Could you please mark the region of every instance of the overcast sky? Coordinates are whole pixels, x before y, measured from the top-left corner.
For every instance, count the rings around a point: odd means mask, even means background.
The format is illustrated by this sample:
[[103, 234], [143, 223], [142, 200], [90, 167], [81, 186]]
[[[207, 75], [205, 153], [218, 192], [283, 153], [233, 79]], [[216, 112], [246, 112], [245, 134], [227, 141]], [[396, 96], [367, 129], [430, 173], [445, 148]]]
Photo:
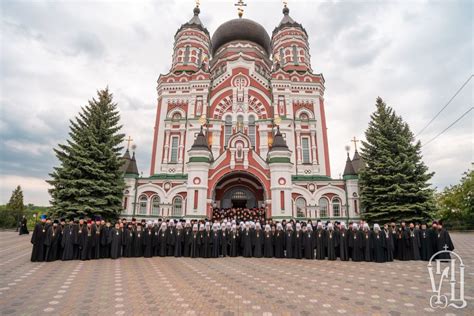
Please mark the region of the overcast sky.
[[[173, 37], [179, 26], [191, 18], [195, 1], [143, 1], [139, 0], [117, 1], [14, 1], [2, 0], [1, 4], [0, 123], [0, 203], [6, 203], [14, 187], [19, 184], [23, 187], [26, 203], [48, 205], [49, 197], [45, 180], [57, 162], [51, 149], [68, 138], [69, 122], [95, 93], [108, 85], [119, 105], [124, 132], [135, 140], [139, 168], [146, 177], [149, 172], [156, 103], [156, 81], [160, 73], [167, 73], [171, 64]], [[324, 75], [326, 82], [325, 98], [332, 176], [336, 178], [342, 173], [345, 161], [345, 147], [353, 136], [363, 138], [376, 97], [380, 96], [408, 122], [415, 133], [421, 130], [473, 72], [473, 1], [303, 1], [289, 0], [290, 15], [308, 31], [313, 71]], [[457, 182], [473, 161], [473, 110], [466, 117], [441, 136], [423, 148], [424, 161], [435, 174], [432, 184], [439, 189]], [[473, 105], [474, 78], [419, 138], [426, 143], [454, 121]], [[282, 17], [280, 0], [248, 0], [245, 16], [262, 24], [270, 34]], [[232, 0], [211, 1], [201, 0], [201, 19], [211, 33], [224, 22], [237, 16]]]

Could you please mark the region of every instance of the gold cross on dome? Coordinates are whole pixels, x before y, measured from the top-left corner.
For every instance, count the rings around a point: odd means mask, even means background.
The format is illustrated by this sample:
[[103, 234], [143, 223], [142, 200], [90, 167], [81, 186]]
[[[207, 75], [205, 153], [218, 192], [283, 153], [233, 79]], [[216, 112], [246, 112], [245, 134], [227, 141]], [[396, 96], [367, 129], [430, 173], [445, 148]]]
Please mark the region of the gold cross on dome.
[[237, 8], [238, 6], [238, 14], [239, 18], [242, 18], [244, 11], [243, 7], [247, 6], [247, 4], [242, 0], [238, 0], [238, 1], [235, 5]]
[[125, 139], [125, 140], [127, 143], [127, 150], [129, 150], [130, 144], [133, 140], [129, 135], [128, 139]]
[[288, 3], [288, 1], [284, 0], [283, 1], [284, 8], [285, 7], [287, 7]]
[[196, 7], [199, 7], [200, 5], [200, 0], [196, 0], [195, 3], [196, 1]]
[[361, 140], [357, 140], [355, 136], [351, 139], [351, 142], [353, 142], [355, 147], [355, 151], [357, 151], [357, 143]]

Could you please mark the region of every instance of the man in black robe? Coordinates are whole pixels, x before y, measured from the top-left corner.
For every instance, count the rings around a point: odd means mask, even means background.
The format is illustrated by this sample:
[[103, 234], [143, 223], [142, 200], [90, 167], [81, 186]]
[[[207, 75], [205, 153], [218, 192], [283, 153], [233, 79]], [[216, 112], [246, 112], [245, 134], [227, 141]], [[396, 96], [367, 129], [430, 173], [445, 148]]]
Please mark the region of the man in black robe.
[[294, 232], [293, 227], [291, 223], [287, 223], [286, 225], [285, 236], [285, 257], [288, 258], [294, 258]]
[[92, 236], [93, 234], [93, 244], [92, 255], [92, 259], [99, 259], [100, 257], [100, 253], [101, 239], [100, 235], [101, 231], [101, 225], [100, 227], [101, 222], [100, 217], [96, 217], [95, 222], [93, 225]]
[[83, 227], [82, 233], [80, 235], [79, 243], [79, 247], [81, 252], [80, 255], [80, 259], [83, 260], [90, 260], [92, 256], [93, 237], [92, 234], [92, 221], [88, 219], [87, 223]]
[[100, 257], [103, 258], [110, 258], [110, 236], [112, 228], [111, 225], [110, 221], [105, 222], [105, 220], [101, 220], [100, 244]]
[[213, 258], [218, 258], [221, 250], [220, 238], [219, 225], [218, 223], [213, 223], [212, 227], [211, 236], [211, 253], [210, 257]]
[[49, 227], [46, 233], [44, 244], [46, 248], [45, 257], [45, 261], [49, 262], [54, 261], [58, 259], [58, 254], [59, 246], [58, 242], [59, 240], [60, 230], [58, 226], [58, 220], [54, 220], [53, 225], [49, 226]]
[[168, 224], [167, 233], [167, 255], [170, 256], [174, 256], [174, 251], [176, 238], [175, 237], [176, 234], [175, 223], [173, 219], [171, 219]]
[[302, 239], [303, 255], [305, 259], [314, 259], [314, 253], [315, 241], [313, 232], [311, 224], [308, 223], [308, 224], [302, 227]]
[[381, 232], [379, 224], [375, 223], [377, 224], [374, 224], [374, 230], [372, 234], [373, 255], [372, 260], [372, 261], [380, 263], [386, 262], [385, 255], [386, 244], [385, 243], [385, 233]]
[[322, 222], [318, 221], [317, 228], [315, 234], [316, 254], [316, 259], [320, 260], [324, 260], [326, 255], [325, 253], [326, 243], [326, 231], [323, 229]]
[[384, 225], [383, 235], [385, 239], [385, 249], [384, 247], [385, 255], [385, 260], [386, 262], [390, 262], [394, 260], [394, 242], [393, 238], [394, 234], [389, 230], [388, 223]]
[[20, 219], [20, 224], [19, 235], [28, 234], [29, 234], [29, 232], [27, 226], [27, 219], [25, 215], [23, 215], [21, 221]]
[[251, 223], [247, 222], [245, 224], [245, 228], [241, 235], [241, 240], [242, 256], [245, 257], [252, 257], [252, 245], [253, 233], [251, 229], [250, 228], [250, 224]]
[[133, 251], [132, 247], [134, 239], [134, 235], [131, 223], [128, 223], [128, 225], [123, 234], [123, 249], [122, 256], [125, 257], [133, 257]]
[[337, 232], [335, 231], [332, 223], [328, 223], [328, 229], [326, 233], [325, 244], [327, 250], [327, 254], [328, 260], [336, 260], [336, 249], [338, 245], [338, 243]]
[[79, 217], [79, 221], [75, 221], [75, 229], [76, 229], [74, 249], [74, 259], [78, 261], [81, 257], [82, 251], [82, 247], [84, 236], [86, 232], [86, 225], [83, 217]]
[[220, 254], [222, 257], [226, 257], [228, 254], [228, 249], [229, 245], [228, 243], [229, 239], [229, 235], [231, 227], [231, 223], [229, 222], [225, 223], [222, 223], [221, 227], [220, 236], [221, 249]]
[[190, 257], [193, 258], [197, 258], [200, 256], [199, 249], [201, 240], [199, 231], [198, 230], [198, 224], [194, 224], [192, 230], [191, 236], [188, 240], [189, 245]]
[[74, 234], [75, 234], [75, 230], [74, 228], [73, 221], [68, 221], [70, 222], [66, 224], [62, 233], [61, 243], [62, 251], [62, 255], [61, 260], [65, 261], [74, 259], [74, 241], [76, 238]]
[[273, 256], [274, 233], [273, 233], [270, 225], [268, 223], [266, 226], [265, 224], [264, 241], [264, 257], [267, 258], [272, 258]]
[[44, 245], [47, 230], [46, 221], [46, 215], [42, 215], [40, 218], [40, 223], [36, 224], [32, 235], [31, 242], [33, 245], [31, 259], [32, 262], [43, 262], [45, 259], [45, 255], [46, 249]]
[[426, 223], [422, 223], [420, 233], [419, 231], [420, 241], [420, 256], [421, 260], [426, 261], [430, 260], [430, 259], [433, 254], [432, 249], [433, 251], [432, 238], [427, 229]]
[[142, 225], [141, 223], [137, 223], [135, 229], [133, 230], [134, 236], [133, 235], [132, 255], [134, 257], [141, 257], [143, 256], [144, 238], [144, 234], [142, 230]]
[[348, 231], [346, 230], [346, 226], [345, 222], [341, 222], [339, 231], [337, 236], [338, 240], [339, 248], [339, 256], [341, 261], [348, 261], [349, 259], [348, 244]]
[[193, 231], [191, 227], [191, 223], [188, 219], [185, 224], [185, 226], [183, 234], [184, 234], [183, 241], [183, 256], [186, 257], [190, 257], [191, 255], [191, 251], [192, 237]]
[[174, 247], [174, 256], [177, 257], [182, 257], [183, 255], [184, 234], [184, 233], [181, 221], [176, 224], [175, 238]]
[[451, 239], [448, 231], [444, 229], [441, 221], [439, 221], [437, 226], [436, 243], [436, 252], [440, 251], [444, 252], [438, 254], [435, 259], [450, 259], [451, 257], [449, 253], [442, 250], [447, 250], [452, 251], [455, 249]]
[[152, 234], [152, 256], [160, 256], [160, 252], [159, 233], [161, 229], [161, 226], [162, 222], [160, 221], [156, 221], [156, 220], [152, 222], [148, 220], [147, 225], [151, 228]]
[[63, 250], [62, 241], [66, 224], [64, 218], [61, 218], [59, 221], [58, 232], [59, 230], [58, 237], [59, 235], [58, 242], [58, 250], [57, 259], [60, 260], [62, 259], [63, 254]]
[[410, 258], [412, 260], [421, 260], [420, 252], [421, 244], [419, 232], [419, 229], [415, 228], [414, 224], [410, 222], [409, 233], [409, 241], [410, 245], [409, 247], [411, 251]]
[[351, 248], [352, 252], [352, 261], [357, 262], [363, 261], [364, 259], [363, 246], [365, 242], [364, 239], [363, 233], [359, 230], [358, 229], [358, 225], [357, 223], [353, 223], [351, 236], [349, 240], [349, 247]]
[[143, 256], [146, 258], [150, 258], [154, 255], [158, 255], [160, 253], [156, 250], [158, 249], [158, 245], [157, 241], [158, 237], [158, 231], [155, 230], [153, 226], [153, 222], [149, 220], [146, 224], [146, 228], [144, 229], [143, 236]]
[[114, 229], [112, 228], [109, 236], [110, 252], [110, 258], [115, 259], [120, 258], [122, 254], [123, 232], [121, 228], [120, 227], [120, 223], [116, 221]]
[[373, 253], [373, 245], [372, 234], [369, 227], [368, 223], [364, 223], [363, 226], [363, 251], [364, 259], [367, 263], [372, 261]]
[[285, 234], [283, 230], [283, 226], [281, 223], [277, 223], [276, 231], [274, 235], [274, 256], [277, 258], [283, 258], [285, 257], [284, 253], [285, 245]]
[[293, 242], [293, 258], [298, 259], [302, 259], [303, 257], [303, 232], [301, 228], [301, 223], [297, 222], [295, 225], [295, 228]]
[[398, 259], [398, 249], [397, 244], [398, 234], [398, 230], [396, 226], [395, 222], [391, 222], [390, 227], [389, 226], [390, 230], [393, 247], [393, 259]]
[[167, 224], [166, 222], [162, 222], [160, 228], [158, 232], [158, 238], [157, 243], [158, 241], [159, 257], [163, 257], [167, 256], [168, 250], [167, 246], [168, 246], [168, 240], [169, 235], [167, 231], [168, 229]]
[[410, 246], [410, 236], [408, 228], [407, 229], [406, 224], [403, 220], [400, 227], [401, 229], [401, 241], [399, 238], [397, 246], [398, 247], [402, 249], [398, 249], [400, 258], [398, 259], [404, 261], [411, 260], [412, 252], [412, 250]]
[[205, 226], [205, 230], [201, 233], [201, 257], [204, 258], [211, 258], [212, 246], [211, 231], [209, 222], [206, 222], [204, 228]]
[[257, 258], [259, 258], [263, 257], [263, 256], [264, 234], [261, 228], [261, 223], [257, 222], [255, 227], [255, 231], [253, 233], [253, 256]]

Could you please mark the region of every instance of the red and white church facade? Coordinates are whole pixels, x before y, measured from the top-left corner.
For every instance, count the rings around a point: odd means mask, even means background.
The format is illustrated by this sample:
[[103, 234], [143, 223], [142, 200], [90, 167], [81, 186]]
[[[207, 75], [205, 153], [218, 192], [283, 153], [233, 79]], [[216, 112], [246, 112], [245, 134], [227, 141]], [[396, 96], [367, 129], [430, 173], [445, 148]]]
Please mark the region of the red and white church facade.
[[324, 100], [325, 84], [323, 75], [314, 73], [311, 66], [307, 31], [289, 16], [289, 9], [285, 6], [282, 20], [270, 36], [260, 24], [245, 18], [232, 19], [218, 27], [212, 37], [199, 18], [200, 9], [196, 6], [192, 19], [180, 27], [176, 34], [170, 72], [159, 76], [157, 90], [158, 95], [150, 173], [148, 177], [139, 177], [135, 159], [126, 153], [124, 171], [127, 186], [124, 197], [124, 216], [144, 218], [170, 217], [183, 218], [211, 218], [213, 208], [264, 208], [267, 218], [355, 219], [360, 216], [358, 175], [361, 165], [357, 151], [353, 159], [347, 158], [343, 179], [331, 179]]

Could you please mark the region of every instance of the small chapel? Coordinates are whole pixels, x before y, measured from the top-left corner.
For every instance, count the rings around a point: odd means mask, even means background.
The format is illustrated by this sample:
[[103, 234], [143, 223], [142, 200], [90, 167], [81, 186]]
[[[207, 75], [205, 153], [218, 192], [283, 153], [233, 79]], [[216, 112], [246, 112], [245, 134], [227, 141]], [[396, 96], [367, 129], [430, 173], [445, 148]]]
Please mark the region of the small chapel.
[[246, 210], [257, 209], [264, 218], [287, 219], [354, 220], [360, 218], [358, 175], [364, 164], [356, 148], [352, 160], [347, 153], [346, 163], [342, 178], [331, 178], [329, 150], [325, 111], [325, 80], [323, 74], [312, 71], [308, 35], [303, 25], [292, 18], [288, 6], [284, 5], [282, 18], [270, 35], [261, 24], [243, 17], [243, 8], [239, 7], [238, 18], [223, 23], [211, 35], [200, 18], [200, 8], [197, 4], [189, 21], [180, 26], [175, 35], [170, 71], [159, 76], [157, 87], [156, 119], [153, 131], [151, 166], [148, 177], [139, 174], [134, 152], [126, 151], [123, 157], [123, 171], [126, 184], [124, 195], [122, 216], [155, 219], [159, 217], [183, 219], [213, 219], [224, 210], [230, 210], [233, 217], [243, 216]]

